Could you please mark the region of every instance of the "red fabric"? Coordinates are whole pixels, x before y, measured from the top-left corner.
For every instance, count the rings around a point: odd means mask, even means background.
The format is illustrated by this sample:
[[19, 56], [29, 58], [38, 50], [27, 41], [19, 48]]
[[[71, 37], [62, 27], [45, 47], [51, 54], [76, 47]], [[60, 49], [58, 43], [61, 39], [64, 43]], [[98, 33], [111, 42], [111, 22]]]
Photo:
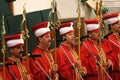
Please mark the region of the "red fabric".
[[[101, 60], [98, 58], [98, 53], [99, 53], [94, 43], [91, 39], [88, 39], [83, 42], [87, 45], [87, 46], [89, 49], [89, 50], [86, 48], [85, 45], [82, 45], [80, 49], [81, 53], [80, 54], [82, 65], [83, 66], [86, 68], [87, 72], [87, 74], [84, 79], [87, 80], [98, 80], [99, 77], [99, 80], [103, 80], [102, 77], [103, 72], [102, 71], [101, 67], [98, 65], [96, 65], [96, 62], [92, 55], [92, 54], [99, 60], [97, 61]], [[107, 44], [107, 40], [105, 43], [103, 40], [103, 44], [102, 42], [101, 46], [105, 54], [106, 58], [112, 59], [110, 58], [111, 52], [111, 48], [110, 44]], [[92, 53], [89, 52], [89, 51], [90, 50]], [[107, 76], [106, 79], [107, 80]]]
[[42, 28], [47, 28], [48, 26], [48, 22], [44, 22], [40, 23], [32, 27], [32, 29], [34, 32], [39, 29]]
[[[113, 50], [114, 53], [112, 55], [112, 60], [114, 65], [113, 66], [113, 71], [110, 71], [110, 74], [113, 80], [119, 80], [120, 78], [120, 73], [119, 66], [118, 53], [120, 56], [120, 48], [116, 46], [116, 45], [111, 42], [111, 43]], [[111, 40], [120, 46], [120, 42], [118, 41], [117, 37], [114, 33], [110, 35], [109, 34], [108, 39], [110, 39]]]
[[[43, 52], [45, 51], [40, 48], [36, 47], [33, 51], [32, 54], [41, 54], [41, 57], [36, 57], [35, 59], [43, 68], [48, 75], [49, 75], [50, 65], [50, 61], [49, 63], [48, 59], [45, 54], [47, 53]], [[37, 64], [36, 66], [36, 64], [32, 58], [30, 60], [30, 64], [31, 72], [32, 72], [34, 76], [34, 80], [46, 80], [47, 78], [47, 76], [45, 74]]]
[[119, 14], [119, 12], [115, 12], [115, 13], [105, 15], [104, 18], [105, 19], [114, 18], [112, 17], [117, 17]]
[[[58, 69], [60, 77], [60, 80], [74, 80], [72, 79], [76, 80], [76, 75], [75, 71], [72, 67], [72, 65], [66, 56], [64, 52], [65, 51], [67, 55], [68, 55], [72, 62], [73, 63], [75, 63], [74, 59], [70, 51], [69, 50], [67, 45], [63, 44], [59, 45], [63, 47], [62, 48], [60, 48], [62, 47], [57, 48], [56, 53], [57, 59]], [[74, 47], [71, 48], [74, 50]], [[63, 48], [65, 50], [63, 51], [62, 49]], [[73, 77], [74, 74], [74, 79]]]
[[[16, 77], [17, 79], [18, 80], [22, 80], [22, 75], [21, 77], [20, 71], [17, 65], [18, 64], [14, 65], [9, 65], [8, 67], [10, 72], [10, 69]], [[26, 70], [27, 66], [26, 61], [24, 60], [22, 60], [22, 64], [25, 68]], [[10, 58], [8, 58], [7, 62], [14, 62], [16, 61]], [[30, 72], [31, 80], [33, 80], [33, 76]], [[13, 77], [12, 73], [11, 76], [12, 74], [13, 80], [17, 80]]]
[[73, 22], [68, 22], [61, 24], [59, 28], [69, 27], [73, 25]]
[[86, 24], [98, 24], [99, 23], [97, 19], [95, 17], [94, 19], [86, 20], [85, 21]]
[[[7, 68], [5, 68], [5, 80], [13, 80], [11, 75]], [[3, 80], [2, 75], [3, 73], [1, 69], [0, 70], [0, 80]], [[7, 74], [7, 75], [6, 76], [6, 74]]]
[[18, 34], [14, 34], [9, 36], [6, 36], [5, 39], [7, 41], [16, 39], [20, 39], [21, 34], [19, 32]]

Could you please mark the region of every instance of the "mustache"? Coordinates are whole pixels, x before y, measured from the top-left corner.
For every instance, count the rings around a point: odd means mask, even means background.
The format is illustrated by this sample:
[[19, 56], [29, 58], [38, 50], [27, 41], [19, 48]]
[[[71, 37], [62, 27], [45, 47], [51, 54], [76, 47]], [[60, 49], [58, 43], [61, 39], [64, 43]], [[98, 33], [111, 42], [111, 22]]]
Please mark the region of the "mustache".
[[20, 53], [19, 51], [19, 54], [23, 54], [24, 52], [25, 51], [21, 51]]

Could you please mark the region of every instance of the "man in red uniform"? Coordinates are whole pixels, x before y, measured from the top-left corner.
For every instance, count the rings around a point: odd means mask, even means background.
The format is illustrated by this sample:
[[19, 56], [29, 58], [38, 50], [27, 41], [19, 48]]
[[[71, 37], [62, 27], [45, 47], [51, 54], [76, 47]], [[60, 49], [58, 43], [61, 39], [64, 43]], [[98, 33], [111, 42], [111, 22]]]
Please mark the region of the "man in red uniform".
[[112, 33], [109, 35], [107, 37], [110, 42], [112, 46], [114, 54], [113, 52], [112, 57], [113, 64], [112, 71], [109, 71], [111, 76], [113, 80], [119, 80], [120, 78], [120, 34], [119, 36], [120, 32], [120, 17], [118, 12], [114, 13], [108, 14], [104, 16], [104, 22], [105, 22], [110, 25], [111, 31]]
[[54, 60], [52, 55], [49, 49], [50, 48], [51, 38], [49, 26], [49, 23], [47, 22], [43, 22], [41, 23], [40, 23], [32, 27], [32, 28], [34, 32], [38, 42], [37, 46], [32, 52], [32, 54], [41, 54], [41, 57], [37, 57], [33, 59], [30, 59], [30, 67], [32, 72], [34, 76], [34, 79], [37, 80], [55, 80], [53, 79], [57, 80], [57, 79], [56, 75], [53, 75], [55, 70], [56, 72], [57, 70], [57, 66], [58, 65], [54, 64]]
[[27, 65], [25, 60], [21, 59], [23, 54], [24, 50], [23, 51], [24, 42], [22, 38], [22, 34], [19, 33], [17, 34], [10, 35], [5, 37], [7, 38], [5, 38], [7, 42], [7, 47], [9, 48], [10, 54], [10, 58], [9, 56], [7, 61], [8, 63], [12, 62], [16, 62], [16, 65], [9, 65], [8, 68], [12, 76], [13, 80], [33, 80], [32, 76], [33, 75], [28, 72], [30, 71], [27, 71]]
[[62, 24], [61, 23], [59, 31], [64, 40], [57, 49], [56, 54], [58, 55], [56, 55], [58, 66], [58, 71], [60, 76], [60, 80], [80, 80], [81, 77], [82, 79], [81, 74], [82, 71], [80, 70], [83, 70], [85, 74], [85, 70], [83, 68], [79, 68], [81, 67], [79, 58], [77, 57], [79, 57], [75, 50], [74, 43], [75, 43], [74, 40], [75, 42], [74, 38], [75, 40], [73, 26], [73, 22], [67, 22]]
[[99, 24], [97, 19], [91, 19], [89, 20], [85, 20], [86, 25], [89, 37], [83, 41], [83, 42], [80, 49], [81, 53], [80, 52], [81, 56], [80, 54], [82, 65], [83, 66], [84, 66], [87, 71], [87, 75], [84, 78], [84, 80], [106, 80], [107, 78], [107, 77], [111, 79], [111, 78], [106, 71], [107, 68], [111, 66], [112, 66], [111, 57], [110, 57], [112, 50], [109, 42], [106, 40], [101, 41], [100, 34], [100, 29]]

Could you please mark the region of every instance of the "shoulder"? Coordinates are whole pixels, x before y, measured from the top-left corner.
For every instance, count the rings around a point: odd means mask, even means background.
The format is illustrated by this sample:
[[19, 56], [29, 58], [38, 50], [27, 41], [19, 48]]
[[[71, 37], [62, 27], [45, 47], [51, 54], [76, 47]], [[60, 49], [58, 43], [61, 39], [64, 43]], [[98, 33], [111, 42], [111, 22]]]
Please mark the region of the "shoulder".
[[109, 33], [103, 37], [106, 39], [107, 39], [112, 36], [113, 32]]
[[36, 47], [32, 52], [32, 54], [37, 54], [42, 53], [42, 50], [40, 48]]

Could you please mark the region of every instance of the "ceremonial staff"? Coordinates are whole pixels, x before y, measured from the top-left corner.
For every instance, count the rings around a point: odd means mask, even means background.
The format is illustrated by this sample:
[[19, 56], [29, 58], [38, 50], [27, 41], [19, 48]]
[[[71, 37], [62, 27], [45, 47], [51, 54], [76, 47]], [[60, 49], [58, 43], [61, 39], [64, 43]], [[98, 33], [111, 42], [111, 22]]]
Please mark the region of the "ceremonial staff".
[[[101, 48], [101, 41], [102, 41], [102, 37], [103, 36], [101, 31], [103, 30], [104, 33], [106, 36], [107, 32], [106, 32], [106, 29], [102, 21], [103, 16], [102, 16], [102, 0], [100, 0], [100, 3], [99, 3], [99, 10], [97, 9], [96, 10], [98, 10], [97, 13], [99, 13], [99, 15], [97, 15], [97, 17], [99, 22], [99, 25], [100, 25], [100, 39], [99, 39], [98, 50], [99, 50], [99, 56], [101, 56], [101, 61], [100, 62], [99, 61], [97, 62], [102, 69], [103, 70], [103, 80], [105, 80], [106, 79], [106, 75], [110, 80], [112, 80], [109, 74], [107, 73], [106, 68], [107, 68], [107, 64], [106, 64], [107, 62], [106, 62], [107, 60], [106, 60], [106, 57], [103, 51], [102, 51], [102, 48]], [[105, 67], [102, 66], [105, 65]], [[98, 11], [100, 11], [98, 12]], [[101, 62], [103, 62], [101, 63]], [[107, 74], [105, 75], [105, 74]], [[98, 2], [98, 1], [97, 1]], [[97, 5], [98, 5], [98, 4]], [[97, 7], [98, 8], [98, 7]]]
[[4, 14], [2, 17], [2, 29], [1, 33], [2, 41], [1, 43], [2, 47], [1, 49], [2, 55], [3, 67], [2, 65], [3, 73], [3, 80], [5, 80], [5, 32], [6, 34], [5, 29], [4, 18]]
[[[81, 23], [81, 19], [80, 8], [81, 0], [78, 0], [77, 12], [78, 14], [77, 26], [78, 30], [78, 47], [77, 52], [78, 50], [77, 54], [78, 52], [78, 61], [80, 61], [80, 43], [81, 45], [80, 40], [80, 35]], [[78, 68], [77, 70], [78, 74], [81, 80], [83, 80], [82, 76], [80, 75], [82, 74], [81, 71], [80, 72]], [[82, 68], [80, 64], [79, 68], [80, 67], [80, 70], [83, 70], [81, 68]], [[80, 63], [81, 65], [81, 62]]]
[[21, 23], [21, 27], [22, 37], [25, 41], [25, 51], [26, 57], [27, 67], [28, 73], [29, 71], [29, 61], [28, 48], [28, 42], [29, 34], [28, 36], [29, 30], [28, 32], [27, 25], [26, 17], [26, 13], [25, 4], [23, 7], [23, 15], [22, 13], [23, 18]]
[[53, 0], [51, 3], [51, 10], [49, 15], [50, 27], [50, 28], [52, 32], [52, 36], [54, 43], [54, 54], [53, 55], [55, 63], [56, 63], [56, 30], [58, 29], [60, 22], [58, 19], [59, 15], [58, 17], [59, 12], [57, 10], [57, 4], [55, 0]]
[[98, 0], [96, 2], [96, 16], [98, 16], [99, 9], [98, 6]]
[[99, 0], [97, 0], [96, 5], [96, 15], [98, 19], [100, 24], [101, 30], [103, 30], [104, 35], [101, 35], [101, 37], [108, 34], [106, 33], [108, 32], [106, 27], [104, 25], [102, 19], [103, 21], [102, 8], [102, 0], [100, 0], [99, 4], [98, 1]]
[[[58, 28], [60, 23], [58, 19], [59, 15], [58, 17], [59, 12], [57, 10], [57, 4], [55, 0], [52, 0], [51, 5], [51, 10], [49, 16], [50, 28], [52, 33], [52, 37], [54, 42], [54, 48], [53, 53], [54, 63], [50, 63], [52, 64], [56, 64], [57, 63], [56, 58], [56, 31]], [[55, 70], [53, 73], [53, 78], [56, 80], [58, 79], [57, 73]]]
[[80, 40], [80, 35], [81, 23], [80, 8], [80, 2], [82, 1], [78, 0], [78, 9], [77, 7], [78, 17], [77, 25], [78, 31], [78, 60], [80, 60], [80, 41], [79, 38]]

